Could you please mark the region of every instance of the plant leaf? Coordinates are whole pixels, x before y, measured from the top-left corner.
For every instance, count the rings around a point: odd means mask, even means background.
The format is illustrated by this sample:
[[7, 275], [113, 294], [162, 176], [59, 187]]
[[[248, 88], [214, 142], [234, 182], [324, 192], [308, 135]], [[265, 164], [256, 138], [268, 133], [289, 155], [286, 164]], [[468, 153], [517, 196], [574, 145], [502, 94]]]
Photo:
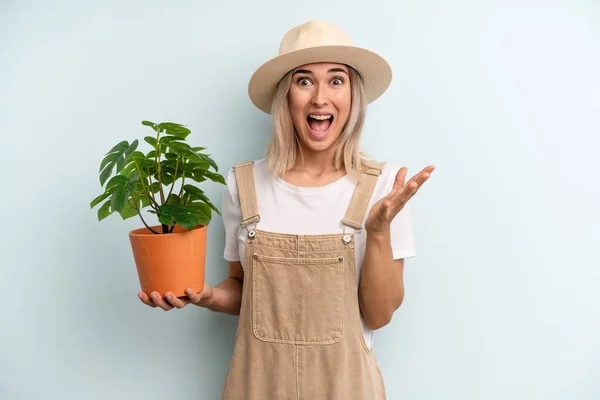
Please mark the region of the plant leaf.
[[160, 191], [160, 183], [156, 181], [154, 182], [153, 182], [150, 188], [152, 193], [156, 193]]
[[190, 130], [183, 125], [177, 123], [167, 122], [162, 123], [158, 124], [158, 128], [159, 132], [165, 132], [169, 135], [175, 136], [181, 139], [185, 139], [191, 132]]
[[112, 192], [111, 191], [107, 191], [93, 199], [90, 204], [90, 208], [94, 208], [94, 207], [112, 194]]
[[110, 200], [108, 200], [99, 208], [97, 213], [98, 221], [101, 221], [109, 216], [113, 211], [110, 202]]
[[125, 167], [126, 161], [130, 155], [134, 152], [139, 142], [135, 139], [130, 145], [126, 140], [119, 143], [110, 150], [102, 161], [100, 171], [100, 177], [99, 177], [101, 186], [103, 186], [112, 173], [113, 168], [117, 167], [115, 173], [118, 173]]
[[167, 198], [166, 204], [169, 204], [173, 205], [177, 204], [177, 205], [181, 204], [181, 199], [177, 194], [173, 193]]
[[115, 189], [111, 197], [111, 206], [115, 211], [120, 212], [122, 211], [127, 203], [127, 200], [133, 192], [139, 179], [139, 174], [137, 173], [125, 182], [121, 181]]
[[217, 173], [215, 173], [208, 171], [202, 171], [201, 174], [214, 182], [220, 183], [222, 184], [226, 184], [225, 180], [223, 176]]
[[[132, 198], [131, 196], [125, 204], [123, 208], [119, 213], [121, 216], [123, 220], [125, 220], [132, 217], [139, 215], [137, 211], [134, 207], [133, 208], [129, 202], [130, 201], [135, 204], [136, 202], [135, 203], [133, 196]], [[135, 205], [139, 207], [139, 202]]]
[[212, 216], [211, 209], [208, 205], [202, 202], [194, 202], [186, 206], [192, 209], [197, 218], [198, 223], [204, 225], [208, 225], [210, 221]]
[[201, 200], [205, 203], [213, 210], [220, 215], [222, 215], [218, 209], [210, 200], [205, 194], [202, 190], [193, 185], [187, 184], [184, 187], [184, 191], [194, 200]]
[[202, 175], [199, 173], [198, 173], [195, 172], [190, 175], [185, 175], [187, 176], [191, 176], [193, 180], [200, 183], [206, 181], [206, 178]]
[[206, 161], [213, 167], [216, 172], [218, 172], [218, 166], [214, 160], [210, 157], [209, 156], [204, 154], [198, 153], [198, 155]]
[[142, 125], [148, 126], [152, 128], [155, 132], [158, 132], [158, 128], [156, 123], [150, 121], [144, 120], [143, 122], [142, 120]]
[[172, 223], [166, 223], [171, 220], [185, 228], [189, 230], [193, 229], [198, 223], [198, 219], [194, 210], [188, 207], [179, 205], [168, 204], [164, 204], [160, 206], [158, 211], [159, 215], [159, 221], [168, 225], [172, 225]]
[[121, 185], [126, 183], [128, 180], [128, 178], [122, 175], [117, 175], [110, 179], [106, 186], [106, 191], [111, 190], [111, 192], [114, 192], [115, 188]]
[[143, 139], [148, 143], [154, 148], [156, 148], [158, 143], [156, 138], [155, 137], [147, 136]]
[[140, 209], [142, 209], [146, 207], [150, 206], [151, 202], [150, 197], [146, 195], [144, 195], [140, 197], [140, 201], [141, 205]]

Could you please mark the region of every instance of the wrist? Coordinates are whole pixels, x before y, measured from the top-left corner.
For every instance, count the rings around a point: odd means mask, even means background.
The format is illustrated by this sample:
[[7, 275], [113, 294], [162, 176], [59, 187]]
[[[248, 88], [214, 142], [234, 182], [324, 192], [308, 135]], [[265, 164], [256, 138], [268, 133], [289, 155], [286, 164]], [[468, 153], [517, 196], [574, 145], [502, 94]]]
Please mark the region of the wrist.
[[391, 231], [389, 226], [385, 227], [387, 228], [374, 230], [372, 229], [366, 229], [367, 239], [367, 240], [370, 238], [378, 240], [384, 240], [389, 241], [391, 237]]

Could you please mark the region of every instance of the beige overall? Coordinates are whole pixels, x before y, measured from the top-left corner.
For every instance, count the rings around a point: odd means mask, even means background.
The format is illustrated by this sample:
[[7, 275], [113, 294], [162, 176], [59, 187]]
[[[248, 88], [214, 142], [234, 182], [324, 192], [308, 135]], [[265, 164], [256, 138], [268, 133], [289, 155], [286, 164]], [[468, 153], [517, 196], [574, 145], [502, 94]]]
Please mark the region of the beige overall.
[[[248, 232], [245, 255], [245, 273], [238, 329], [236, 335], [234, 352], [224, 383], [222, 399], [247, 400], [293, 399], [298, 400], [378, 400], [386, 398], [383, 380], [374, 353], [367, 347], [362, 334], [356, 275], [354, 235], [342, 233], [323, 235], [298, 235], [267, 232], [254, 228], [260, 220], [255, 192], [252, 162], [235, 165], [235, 171], [243, 218], [241, 224]], [[381, 172], [382, 164], [369, 161], [363, 169], [342, 223], [360, 232], [363, 219], [377, 179]]]

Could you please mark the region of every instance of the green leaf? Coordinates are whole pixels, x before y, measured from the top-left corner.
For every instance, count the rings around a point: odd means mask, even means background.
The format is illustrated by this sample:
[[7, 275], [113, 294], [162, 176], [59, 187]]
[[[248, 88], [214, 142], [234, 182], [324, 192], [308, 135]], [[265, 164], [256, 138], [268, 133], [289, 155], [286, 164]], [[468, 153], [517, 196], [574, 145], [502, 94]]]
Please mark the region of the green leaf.
[[138, 171], [138, 167], [142, 169], [141, 176], [145, 178], [147, 177], [147, 172], [143, 168], [143, 164], [145, 160], [145, 155], [139, 151], [135, 151], [130, 158], [130, 162], [127, 165], [120, 173], [130, 178], [132, 176], [134, 171]]
[[211, 208], [206, 204], [202, 202], [193, 202], [187, 206], [192, 209], [197, 218], [199, 224], [208, 225], [211, 219], [212, 215]]
[[126, 203], [125, 204], [123, 208], [119, 213], [121, 216], [123, 220], [125, 220], [132, 217], [139, 215], [137, 211], [134, 207], [133, 208], [129, 202], [130, 201], [135, 204], [139, 207], [139, 201], [137, 202], [138, 204], [136, 204], [136, 202], [133, 197], [130, 197]]
[[156, 150], [150, 150], [146, 155], [146, 160], [152, 160], [152, 162], [155, 162], [156, 154]]
[[154, 148], [156, 148], [158, 143], [156, 138], [155, 137], [147, 136], [143, 139], [148, 143]]
[[201, 173], [208, 170], [211, 166], [206, 161], [200, 158], [197, 159], [189, 160], [185, 164], [183, 171], [187, 174], [191, 174], [195, 172], [197, 173]]
[[202, 174], [198, 173], [193, 173], [190, 175], [185, 174], [187, 175], [185, 176], [191, 176], [191, 178], [197, 182], [201, 183], [202, 182], [206, 181], [206, 179]]
[[136, 150], [139, 143], [137, 139], [135, 140], [134, 140], [125, 152], [123, 162], [124, 162], [130, 158], [130, 157], [135, 151]]
[[111, 197], [111, 206], [115, 211], [120, 212], [122, 211], [127, 203], [127, 200], [133, 192], [139, 179], [139, 174], [137, 173], [125, 182], [120, 182], [113, 193]]
[[162, 184], [166, 186], [170, 186], [173, 183], [175, 179], [174, 178], [171, 174], [162, 174], [161, 172], [161, 180]]
[[168, 198], [166, 202], [166, 204], [170, 204], [174, 205], [177, 204], [177, 205], [181, 204], [181, 198], [176, 194], [172, 193]]
[[148, 174], [153, 177], [156, 173], [156, 162], [152, 159], [145, 159], [142, 164], [141, 168], [144, 174], [144, 176], [148, 176]]
[[202, 190], [193, 185], [187, 184], [184, 187], [184, 191], [194, 200], [202, 200], [202, 202], [206, 203], [209, 207], [220, 215], [221, 215], [220, 211], [217, 208], [210, 200], [205, 194]]
[[110, 176], [115, 165], [118, 159], [122, 156], [129, 146], [129, 143], [126, 141], [122, 141], [111, 149], [104, 158], [101, 163], [100, 170], [100, 178], [99, 176], [101, 186], [103, 186], [106, 181]]
[[168, 143], [168, 145], [169, 149], [174, 153], [178, 155], [183, 156], [189, 151], [191, 151], [191, 147], [187, 144], [182, 142], [174, 141], [172, 141]]
[[125, 167], [126, 161], [130, 155], [134, 152], [138, 145], [138, 141], [134, 140], [130, 145], [127, 141], [122, 141], [110, 150], [102, 161], [100, 169], [100, 178], [99, 176], [101, 187], [112, 174], [112, 170], [116, 167], [115, 173], [118, 173]]
[[106, 191], [111, 190], [111, 192], [114, 192], [115, 188], [126, 183], [129, 179], [126, 177], [122, 175], [117, 175], [112, 178], [109, 181], [106, 186]]
[[173, 218], [168, 215], [164, 214], [160, 215], [159, 213], [158, 218], [158, 219], [160, 223], [165, 225], [172, 226], [176, 224]]
[[149, 126], [153, 128], [157, 125], [155, 123], [150, 121], [144, 120], [143, 122], [142, 120], [142, 125]]
[[111, 195], [111, 192], [107, 191], [93, 199], [90, 204], [90, 208], [93, 208], [98, 204]]
[[197, 152], [207, 149], [203, 147], [192, 147], [191, 150], [195, 152]]
[[183, 125], [175, 123], [169, 122], [163, 122], [158, 125], [159, 132], [165, 132], [169, 135], [175, 136], [181, 139], [185, 139], [191, 132], [190, 130]]
[[195, 228], [198, 223], [198, 218], [195, 211], [191, 208], [179, 205], [164, 204], [159, 207], [158, 213], [159, 215], [159, 221], [168, 225], [173, 225], [172, 221], [189, 230]]
[[218, 171], [218, 166], [214, 160], [210, 157], [207, 155], [199, 153], [198, 155], [206, 161], [213, 167], [215, 171]]
[[155, 182], [154, 181], [150, 187], [152, 193], [158, 193], [160, 190], [160, 183], [156, 181]]
[[111, 207], [110, 200], [107, 200], [98, 210], [97, 215], [98, 217], [98, 221], [101, 221], [109, 216], [113, 211]]
[[164, 144], [168, 144], [173, 141], [177, 141], [182, 140], [184, 139], [174, 136], [164, 136], [160, 137], [159, 141]]
[[202, 174], [203, 175], [207, 178], [215, 182], [223, 184], [226, 184], [224, 177], [222, 175], [208, 171], [203, 171]]
[[133, 174], [137, 172], [137, 168], [135, 164], [136, 163], [130, 162], [132, 163], [127, 164], [120, 174], [128, 178], [130, 178]]
[[149, 196], [143, 195], [145, 196], [141, 196], [140, 201], [141, 205], [140, 209], [147, 207], [151, 205], [151, 201]]

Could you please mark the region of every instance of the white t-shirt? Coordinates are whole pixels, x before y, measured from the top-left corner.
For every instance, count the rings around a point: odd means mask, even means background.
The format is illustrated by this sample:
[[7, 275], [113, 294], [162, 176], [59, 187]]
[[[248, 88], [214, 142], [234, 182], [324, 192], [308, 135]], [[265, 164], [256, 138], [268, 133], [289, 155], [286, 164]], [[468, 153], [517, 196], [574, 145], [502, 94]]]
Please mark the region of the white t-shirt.
[[[278, 233], [291, 234], [333, 234], [342, 232], [341, 221], [345, 214], [355, 187], [356, 181], [347, 176], [327, 185], [319, 187], [300, 187], [289, 184], [277, 176], [272, 175], [268, 169], [266, 159], [261, 159], [254, 162], [254, 177], [260, 222], [256, 225], [256, 229]], [[245, 242], [247, 238], [247, 231], [240, 226], [242, 216], [239, 200], [235, 174], [232, 168], [226, 176], [226, 186], [223, 193], [221, 210], [226, 234], [224, 257], [227, 261], [241, 261], [244, 268]], [[394, 259], [415, 257], [412, 220], [409, 201], [391, 223], [391, 242]], [[371, 200], [364, 217], [366, 219], [372, 206], [391, 191], [399, 167], [386, 163], [377, 181]], [[365, 250], [365, 230], [355, 235], [355, 246], [357, 281], [358, 287]], [[366, 344], [372, 349], [373, 339], [373, 331], [368, 328], [361, 316], [362, 329]], [[346, 227], [346, 232], [354, 234], [354, 229]]]

